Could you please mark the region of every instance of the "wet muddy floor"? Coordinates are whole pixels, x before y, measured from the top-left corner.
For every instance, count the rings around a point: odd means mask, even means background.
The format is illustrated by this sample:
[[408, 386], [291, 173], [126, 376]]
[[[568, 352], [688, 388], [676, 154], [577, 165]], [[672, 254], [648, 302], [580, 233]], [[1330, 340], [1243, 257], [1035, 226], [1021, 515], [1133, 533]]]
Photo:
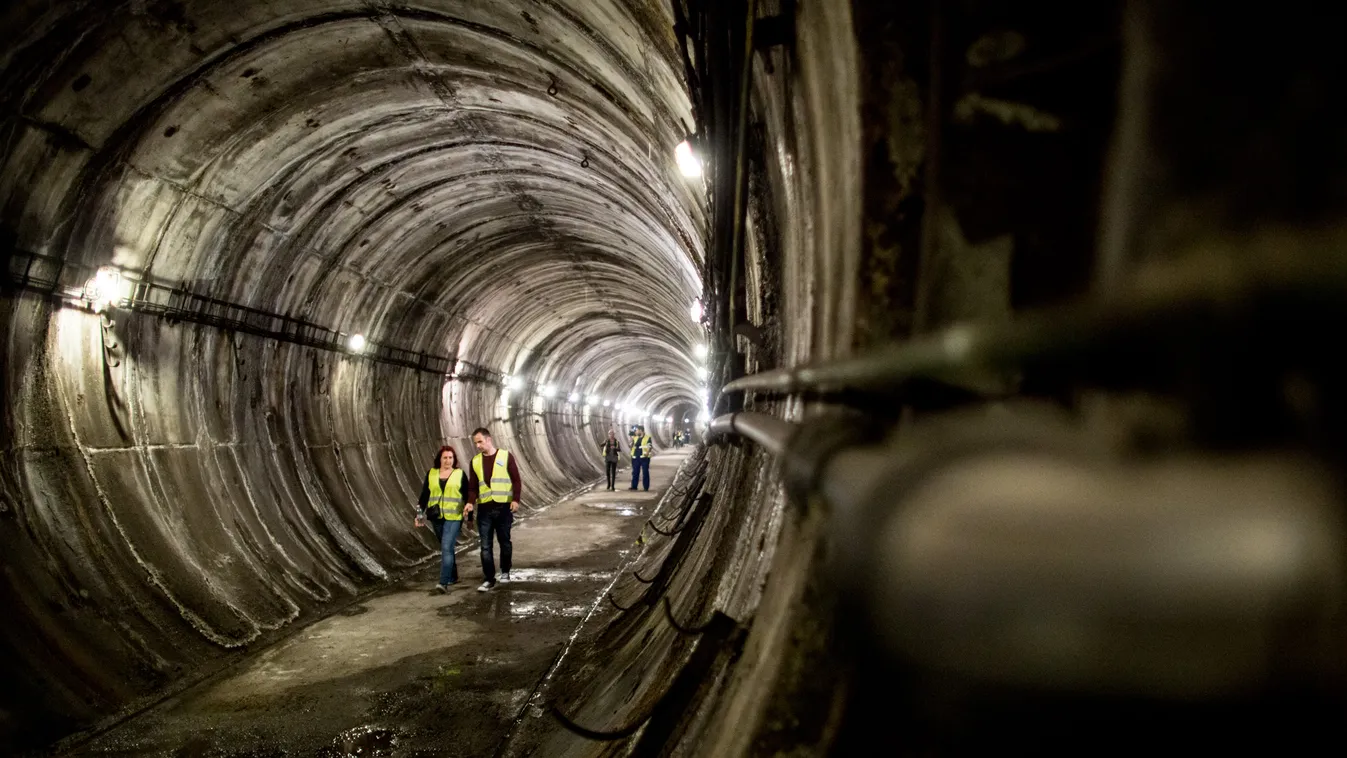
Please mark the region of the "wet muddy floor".
[[232, 667], [229, 672], [186, 691], [73, 749], [68, 755], [201, 756], [491, 756], [529, 696], [583, 616], [598, 599], [635, 542], [643, 523], [685, 456], [680, 450], [652, 460], [651, 492], [605, 491], [602, 485], [533, 513], [513, 529], [515, 580], [484, 593], [475, 591], [482, 573], [475, 547], [459, 553], [460, 581], [445, 596], [432, 591], [439, 565], [427, 566], [417, 577], [382, 589]]

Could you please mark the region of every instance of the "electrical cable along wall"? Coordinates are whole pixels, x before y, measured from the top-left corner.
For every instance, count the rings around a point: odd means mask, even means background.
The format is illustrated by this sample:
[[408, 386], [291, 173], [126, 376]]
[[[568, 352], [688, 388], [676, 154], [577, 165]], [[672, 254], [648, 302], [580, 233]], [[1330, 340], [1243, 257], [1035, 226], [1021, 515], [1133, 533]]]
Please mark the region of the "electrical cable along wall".
[[601, 474], [591, 450], [607, 429], [628, 419], [586, 398], [612, 399], [661, 419], [697, 401], [692, 346], [702, 338], [685, 315], [698, 291], [705, 211], [699, 188], [678, 173], [674, 153], [690, 116], [668, 9], [657, 2], [424, 3], [184, 0], [180, 2], [9, 3], [0, 14], [0, 231], [5, 253], [0, 329], [5, 335], [0, 414], [0, 600], [9, 616], [0, 631], [0, 752], [44, 743], [199, 674], [427, 558], [435, 549], [406, 520], [429, 455], [445, 441], [468, 453], [470, 430], [485, 423], [524, 463], [530, 503], [543, 502]]

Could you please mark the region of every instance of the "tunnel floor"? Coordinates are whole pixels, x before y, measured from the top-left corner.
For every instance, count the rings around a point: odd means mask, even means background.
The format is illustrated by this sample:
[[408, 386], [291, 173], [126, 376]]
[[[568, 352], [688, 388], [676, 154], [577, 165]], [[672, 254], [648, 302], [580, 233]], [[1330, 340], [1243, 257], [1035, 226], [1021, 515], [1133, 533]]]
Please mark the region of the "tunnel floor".
[[583, 617], [604, 591], [688, 451], [666, 451], [652, 460], [650, 492], [628, 492], [620, 470], [617, 492], [607, 492], [602, 484], [541, 509], [515, 526], [513, 581], [484, 594], [476, 591], [482, 575], [475, 545], [459, 550], [460, 582], [445, 596], [433, 591], [439, 561], [409, 579], [376, 592], [233, 666], [229, 672], [188, 690], [73, 749], [68, 755], [205, 756], [292, 756], [396, 755], [479, 756], [492, 754], [534, 688]]

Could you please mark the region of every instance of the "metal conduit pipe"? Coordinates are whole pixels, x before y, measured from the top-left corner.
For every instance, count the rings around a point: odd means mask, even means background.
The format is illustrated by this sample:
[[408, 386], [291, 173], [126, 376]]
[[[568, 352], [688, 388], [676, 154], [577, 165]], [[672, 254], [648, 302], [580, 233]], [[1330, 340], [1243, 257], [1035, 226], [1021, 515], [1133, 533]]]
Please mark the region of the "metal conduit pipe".
[[[931, 338], [886, 348], [865, 356], [826, 363], [761, 372], [729, 382], [722, 389], [722, 393], [753, 391], [787, 393], [810, 389], [866, 388], [888, 385], [901, 380], [958, 365], [967, 362], [975, 351], [982, 354], [994, 347], [1006, 348], [1006, 342], [988, 338], [996, 336], [983, 330], [962, 328]], [[984, 359], [992, 359], [995, 354], [983, 354]]]
[[778, 456], [784, 455], [800, 426], [763, 413], [749, 412], [740, 412], [719, 416], [711, 422], [709, 432], [712, 437], [735, 434], [748, 438]]
[[728, 297], [728, 324], [732, 330], [735, 325], [736, 298], [745, 232], [746, 198], [747, 193], [746, 148], [747, 128], [749, 112], [749, 94], [752, 78], [752, 64], [754, 52], [754, 30], [757, 13], [757, 0], [748, 0], [745, 16], [744, 47], [737, 101], [737, 115], [734, 134], [735, 144], [733, 211], [733, 233], [731, 245]]
[[[1300, 330], [1318, 330], [1328, 323], [1347, 323], [1347, 267], [1327, 251], [1340, 247], [1342, 240], [1323, 239], [1280, 250], [1278, 256], [1260, 255], [1261, 247], [1294, 244], [1277, 238], [1253, 243], [1241, 270], [1213, 272], [1204, 259], [1178, 266], [1155, 266], [1140, 275], [1137, 281], [1107, 298], [1029, 314], [1006, 324], [961, 325], [852, 358], [761, 372], [731, 381], [721, 388], [721, 398], [726, 393], [750, 391], [779, 393], [886, 388], [919, 376], [977, 386], [992, 372], [1017, 369], [1034, 360], [1089, 369], [1105, 367], [1125, 348], [1129, 363], [1141, 363], [1144, 357], [1168, 363], [1175, 353], [1198, 352], [1216, 335], [1234, 333], [1255, 334], [1268, 323], [1281, 323], [1288, 337], [1296, 340]], [[1278, 335], [1270, 350], [1286, 350], [1294, 344]]]
[[1091, 441], [1051, 414], [1032, 411], [994, 418], [954, 413], [898, 441], [877, 445], [819, 444], [818, 439], [843, 439], [812, 421], [810, 436], [797, 433], [803, 427], [755, 412], [717, 417], [712, 432], [747, 436], [787, 462], [785, 476], [802, 503], [826, 501], [835, 557], [830, 584], [842, 590], [852, 627], [879, 661], [949, 672], [992, 686], [1065, 693], [1107, 692], [1134, 697], [1210, 700], [1293, 690], [1342, 690], [1345, 659], [1336, 642], [1342, 638], [1347, 536], [1340, 517], [1343, 493], [1328, 467], [1312, 457], [1286, 454], [1196, 455], [1153, 461], [1126, 460], [1094, 449]]

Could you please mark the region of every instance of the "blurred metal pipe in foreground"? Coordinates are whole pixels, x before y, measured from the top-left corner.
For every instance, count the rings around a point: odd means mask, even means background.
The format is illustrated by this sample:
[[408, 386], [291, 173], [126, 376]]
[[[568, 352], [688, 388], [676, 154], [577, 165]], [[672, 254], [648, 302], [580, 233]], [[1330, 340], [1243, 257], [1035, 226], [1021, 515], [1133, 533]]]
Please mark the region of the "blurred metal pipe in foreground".
[[712, 437], [733, 434], [741, 435], [761, 445], [775, 455], [784, 454], [799, 427], [794, 424], [763, 413], [741, 412], [723, 415], [716, 418], [711, 422], [709, 433]]
[[1027, 367], [1048, 366], [1057, 373], [1094, 381], [1132, 374], [1151, 366], [1169, 366], [1184, 354], [1200, 356], [1213, 341], [1241, 333], [1268, 358], [1314, 358], [1320, 351], [1317, 335], [1347, 326], [1347, 260], [1336, 253], [1347, 245], [1347, 231], [1295, 236], [1269, 232], [1245, 240], [1238, 246], [1212, 244], [1191, 251], [1184, 261], [1152, 263], [1138, 269], [1134, 279], [1117, 284], [1111, 292], [1055, 308], [1022, 314], [1008, 323], [968, 323], [845, 358], [761, 372], [726, 383], [722, 392], [792, 393], [805, 391], [870, 390], [893, 388], [918, 376], [966, 384], [991, 372], [1019, 372]]
[[835, 456], [821, 477], [837, 529], [838, 579], [863, 611], [871, 641], [891, 657], [977, 681], [1043, 690], [1170, 698], [1201, 698], [1246, 695], [1300, 683], [1318, 688], [1339, 678], [1342, 670], [1344, 543], [1337, 483], [1320, 463], [1294, 454], [1199, 455], [1133, 463], [1081, 452], [1090, 446], [1068, 430], [1023, 432], [1018, 419], [1013, 426], [963, 421], [958, 431], [918, 448], [893, 446]]
[[1286, 453], [1184, 456], [1150, 461], [1124, 461], [1099, 450], [1056, 417], [1031, 411], [992, 415], [949, 414], [896, 444], [816, 449], [815, 439], [829, 436], [821, 423], [804, 436], [800, 426], [754, 412], [716, 418], [712, 434], [742, 434], [817, 476], [787, 471], [799, 488], [824, 497], [832, 511], [836, 584], [846, 595], [847, 625], [893, 665], [913, 665], [1000, 687], [1160, 698], [1199, 699], [1254, 695], [1269, 688], [1334, 686], [1342, 672], [1344, 541], [1338, 484], [1324, 466], [1310, 457]]

